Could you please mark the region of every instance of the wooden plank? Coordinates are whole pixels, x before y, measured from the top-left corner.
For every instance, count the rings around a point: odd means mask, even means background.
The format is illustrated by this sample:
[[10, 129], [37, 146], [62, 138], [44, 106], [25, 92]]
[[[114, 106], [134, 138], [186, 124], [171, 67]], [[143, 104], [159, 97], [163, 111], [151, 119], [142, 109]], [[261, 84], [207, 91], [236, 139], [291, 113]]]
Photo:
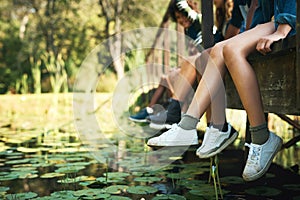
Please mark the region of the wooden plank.
[[[292, 114], [299, 115], [300, 111], [298, 99], [298, 93], [299, 86], [298, 82], [299, 80], [296, 70], [299, 70], [299, 67], [296, 67], [297, 58], [296, 57], [296, 53], [295, 42], [295, 37], [288, 39], [284, 41], [279, 41], [274, 47], [274, 52], [265, 56], [258, 53], [251, 54], [248, 59], [251, 64], [256, 72], [261, 92], [265, 110], [267, 112], [272, 112], [284, 114]], [[243, 109], [242, 105], [239, 98], [232, 81], [229, 76], [226, 79], [226, 83], [227, 97], [228, 107], [231, 108]]]

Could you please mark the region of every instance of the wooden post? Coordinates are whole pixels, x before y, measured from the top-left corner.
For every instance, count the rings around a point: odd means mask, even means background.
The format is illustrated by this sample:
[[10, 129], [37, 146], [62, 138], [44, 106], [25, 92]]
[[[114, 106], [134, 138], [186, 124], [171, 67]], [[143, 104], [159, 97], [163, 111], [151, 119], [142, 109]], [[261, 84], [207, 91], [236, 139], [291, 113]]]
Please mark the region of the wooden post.
[[213, 28], [214, 23], [213, 14], [213, 0], [201, 0], [201, 4], [202, 22], [202, 31], [203, 47], [206, 49], [211, 47], [214, 45]]
[[297, 87], [295, 93], [296, 91], [296, 106], [298, 109], [299, 111], [300, 107], [300, 10], [299, 8], [300, 4], [300, 0], [297, 0], [297, 21], [296, 28], [297, 32], [296, 39], [296, 73], [296, 79]]

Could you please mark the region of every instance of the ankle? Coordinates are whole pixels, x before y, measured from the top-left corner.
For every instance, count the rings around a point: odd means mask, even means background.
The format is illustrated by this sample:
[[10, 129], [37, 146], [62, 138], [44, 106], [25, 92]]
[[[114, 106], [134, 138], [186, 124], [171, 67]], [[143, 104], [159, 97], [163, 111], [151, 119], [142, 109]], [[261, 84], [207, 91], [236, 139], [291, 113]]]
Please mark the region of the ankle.
[[197, 125], [199, 121], [199, 119], [189, 115], [185, 114], [182, 118], [178, 125], [180, 127], [183, 129], [188, 130], [196, 129]]
[[252, 127], [249, 128], [251, 135], [252, 143], [260, 145], [264, 144], [268, 139], [269, 137], [269, 131], [267, 125], [267, 123], [265, 123], [258, 126]]

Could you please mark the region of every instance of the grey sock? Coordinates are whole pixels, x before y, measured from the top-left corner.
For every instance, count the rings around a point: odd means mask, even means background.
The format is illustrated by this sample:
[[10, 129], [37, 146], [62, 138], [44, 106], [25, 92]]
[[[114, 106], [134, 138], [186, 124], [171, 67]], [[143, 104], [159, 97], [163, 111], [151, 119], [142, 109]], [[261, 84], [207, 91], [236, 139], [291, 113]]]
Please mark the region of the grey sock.
[[249, 128], [249, 129], [251, 133], [251, 135], [252, 143], [261, 145], [265, 143], [268, 140], [269, 136], [269, 131], [267, 125], [267, 123], [265, 123], [263, 124], [258, 126], [252, 127]]
[[197, 125], [199, 121], [200, 120], [192, 116], [185, 114], [181, 119], [181, 120], [178, 125], [179, 126], [184, 129], [187, 130], [189, 130], [196, 129]]

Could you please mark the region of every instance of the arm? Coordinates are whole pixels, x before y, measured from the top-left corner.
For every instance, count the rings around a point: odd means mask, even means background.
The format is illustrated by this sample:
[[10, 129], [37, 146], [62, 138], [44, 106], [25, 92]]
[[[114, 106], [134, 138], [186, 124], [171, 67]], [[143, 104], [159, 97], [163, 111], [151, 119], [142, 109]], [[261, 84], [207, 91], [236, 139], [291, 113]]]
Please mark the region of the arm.
[[226, 32], [224, 38], [225, 40], [234, 36], [238, 34], [239, 34], [240, 30], [240, 28], [238, 28], [231, 24], [229, 24], [226, 30]]
[[250, 28], [254, 14], [256, 9], [258, 5], [258, 0], [252, 0], [251, 3], [247, 16], [246, 23], [246, 30], [250, 29]]
[[265, 55], [266, 54], [269, 52], [271, 52], [271, 48], [270, 48], [272, 43], [281, 39], [286, 38], [288, 34], [292, 28], [289, 24], [279, 24], [277, 30], [272, 34], [262, 38], [258, 41], [256, 48], [259, 52]]

